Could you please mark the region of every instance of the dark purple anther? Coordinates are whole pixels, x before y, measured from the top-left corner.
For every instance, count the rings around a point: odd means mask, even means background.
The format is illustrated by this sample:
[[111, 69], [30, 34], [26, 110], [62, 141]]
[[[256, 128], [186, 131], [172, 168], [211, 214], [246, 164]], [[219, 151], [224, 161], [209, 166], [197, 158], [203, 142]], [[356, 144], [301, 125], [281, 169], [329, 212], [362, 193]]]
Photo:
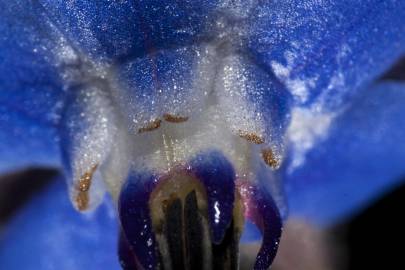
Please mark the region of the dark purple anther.
[[197, 157], [190, 161], [190, 167], [191, 171], [196, 177], [203, 184], [206, 189], [208, 204], [208, 213], [210, 226], [212, 237], [212, 241], [216, 244], [221, 243], [225, 233], [229, 226], [232, 219], [235, 196], [235, 173], [232, 164], [219, 152], [213, 151], [206, 153], [200, 153]]
[[282, 230], [282, 220], [278, 209], [270, 194], [267, 192], [266, 188], [258, 186], [253, 186], [245, 183], [240, 190], [242, 195], [248, 202], [248, 208], [246, 211], [246, 216], [259, 227], [263, 235], [262, 244], [256, 259], [254, 270], [261, 270], [268, 269], [272, 263], [276, 255], [280, 241]]
[[[144, 269], [156, 269], [157, 264], [156, 243], [152, 228], [152, 224], [148, 202], [150, 195], [156, 184], [155, 177], [151, 175], [131, 173], [129, 176], [125, 184], [122, 189], [119, 200], [119, 213], [124, 236], [138, 259], [139, 262]], [[129, 258], [124, 246], [120, 258], [124, 263], [131, 264], [131, 262], [125, 262]]]
[[136, 270], [140, 269], [138, 266], [138, 262], [136, 256], [128, 242], [123, 232], [121, 230], [119, 238], [118, 250], [120, 261], [121, 266], [123, 270]]
[[[204, 256], [209, 253], [212, 260], [205, 261], [205, 267], [211, 267], [220, 269], [226, 265], [237, 265], [237, 248], [233, 248], [239, 242], [239, 237], [234, 235], [235, 227], [230, 227], [236, 217], [234, 211], [236, 184], [236, 176], [232, 164], [217, 150], [198, 154], [184, 165], [171, 168], [171, 170], [160, 175], [155, 175], [151, 173], [137, 173], [132, 171], [122, 189], [119, 200], [119, 212], [122, 228], [119, 249], [121, 264], [125, 270], [166, 268], [177, 269], [194, 265], [196, 256]], [[239, 182], [238, 188], [245, 206], [245, 215], [261, 229], [263, 236], [262, 246], [257, 256], [254, 269], [258, 270], [267, 269], [271, 264], [276, 254], [281, 236], [281, 218], [278, 210], [270, 194], [262, 187]], [[201, 213], [198, 204], [198, 196], [203, 199], [203, 191], [199, 190], [195, 180], [201, 183], [206, 192], [208, 222], [212, 244], [199, 240], [196, 246], [196, 239], [207, 239], [203, 236], [208, 230], [203, 229], [206, 223], [201, 221], [206, 218]], [[163, 216], [152, 222], [151, 212], [159, 210], [162, 206]]]

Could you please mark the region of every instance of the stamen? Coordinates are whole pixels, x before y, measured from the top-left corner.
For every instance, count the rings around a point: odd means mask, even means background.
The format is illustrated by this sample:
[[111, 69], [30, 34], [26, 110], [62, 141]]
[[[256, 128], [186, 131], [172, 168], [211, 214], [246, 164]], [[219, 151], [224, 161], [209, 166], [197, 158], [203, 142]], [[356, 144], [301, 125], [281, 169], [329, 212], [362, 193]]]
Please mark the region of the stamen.
[[187, 121], [189, 117], [185, 116], [182, 116], [170, 114], [167, 113], [163, 115], [164, 120], [168, 122], [175, 123], [180, 123], [185, 122]]
[[147, 131], [152, 131], [160, 127], [162, 121], [160, 119], [156, 119], [154, 120], [149, 123], [144, 127], [138, 129], [138, 133], [149, 132]]
[[250, 133], [245, 131], [239, 130], [238, 133], [239, 136], [244, 139], [248, 140], [250, 142], [257, 144], [263, 144], [265, 141], [262, 137], [254, 133]]
[[[158, 252], [164, 269], [193, 269], [197, 270], [210, 269], [238, 269], [239, 261], [239, 252], [238, 243], [243, 229], [244, 219], [243, 214], [244, 210], [240, 195], [238, 191], [234, 192], [236, 200], [234, 205], [229, 224], [223, 224], [224, 228], [224, 232], [221, 240], [216, 243], [212, 237], [210, 230], [210, 226], [208, 209], [209, 205], [207, 192], [209, 188], [191, 175], [179, 173], [170, 178], [162, 181], [151, 194], [149, 203], [154, 231], [158, 244]], [[223, 208], [217, 210], [222, 212]]]
[[199, 154], [184, 165], [180, 165], [163, 174], [155, 175], [149, 173], [132, 171], [122, 188], [118, 204], [123, 232], [128, 244], [121, 246], [120, 253], [121, 264], [128, 269], [136, 269], [129, 266], [137, 262], [145, 269], [192, 269], [196, 270], [213, 269], [225, 269], [234, 270], [239, 269], [239, 241], [246, 218], [258, 226], [264, 236], [253, 270], [266, 269], [271, 265], [277, 250], [281, 233], [281, 218], [277, 206], [266, 189], [246, 181], [236, 187], [236, 176], [233, 167], [221, 153], [213, 151]]

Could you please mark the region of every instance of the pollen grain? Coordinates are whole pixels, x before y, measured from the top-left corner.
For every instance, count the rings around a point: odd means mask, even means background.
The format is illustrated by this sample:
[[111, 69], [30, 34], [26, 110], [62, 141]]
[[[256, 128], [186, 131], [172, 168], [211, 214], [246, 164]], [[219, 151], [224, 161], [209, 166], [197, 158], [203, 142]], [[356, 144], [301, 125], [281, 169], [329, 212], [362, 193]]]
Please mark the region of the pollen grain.
[[262, 150], [262, 157], [265, 163], [271, 167], [273, 169], [278, 169], [280, 165], [280, 163], [275, 156], [272, 150], [268, 148]]
[[161, 124], [162, 121], [160, 119], [156, 119], [154, 120], [149, 123], [144, 127], [138, 129], [138, 133], [149, 132], [147, 131], [152, 131], [159, 128]]
[[248, 141], [257, 144], [263, 144], [265, 142], [264, 138], [261, 137], [263, 136], [260, 136], [252, 132], [248, 132], [240, 130], [238, 132], [239, 137], [240, 137], [247, 140]]
[[167, 113], [163, 115], [164, 120], [171, 123], [180, 123], [185, 122], [187, 121], [189, 117], [185, 116], [181, 116]]
[[77, 207], [80, 211], [84, 211], [88, 208], [89, 200], [89, 196], [88, 192], [90, 188], [92, 180], [93, 175], [98, 166], [99, 165], [95, 165], [88, 171], [83, 174], [79, 180], [76, 186], [77, 194], [75, 199]]

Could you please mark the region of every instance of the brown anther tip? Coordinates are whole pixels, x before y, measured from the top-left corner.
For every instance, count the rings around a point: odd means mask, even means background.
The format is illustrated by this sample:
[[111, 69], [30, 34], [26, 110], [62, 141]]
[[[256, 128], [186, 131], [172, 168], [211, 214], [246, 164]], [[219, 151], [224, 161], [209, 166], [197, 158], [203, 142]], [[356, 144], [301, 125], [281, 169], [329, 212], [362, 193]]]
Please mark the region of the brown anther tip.
[[85, 211], [88, 207], [89, 201], [89, 197], [88, 192], [90, 188], [93, 175], [98, 166], [99, 165], [95, 165], [87, 172], [82, 175], [78, 182], [76, 186], [76, 189], [78, 192], [75, 199], [77, 207], [80, 211]]
[[262, 152], [262, 157], [265, 163], [268, 165], [273, 169], [278, 169], [280, 165], [279, 161], [278, 161], [274, 155], [273, 151], [270, 149], [263, 149]]
[[257, 144], [263, 144], [265, 141], [262, 137], [254, 133], [251, 133], [239, 130], [238, 133], [239, 136], [244, 139], [248, 140], [250, 142]]
[[163, 115], [164, 120], [168, 122], [175, 123], [180, 123], [185, 122], [187, 121], [189, 117], [176, 115], [166, 113], [166, 114]]
[[84, 211], [88, 208], [89, 202], [89, 197], [88, 192], [79, 192], [76, 197], [76, 205], [79, 211]]
[[160, 127], [162, 121], [160, 119], [156, 119], [154, 120], [149, 123], [144, 127], [138, 129], [138, 133], [149, 132], [147, 131], [152, 131]]
[[91, 183], [92, 178], [94, 173], [98, 166], [99, 165], [95, 165], [88, 171], [82, 175], [78, 182], [77, 189], [81, 192], [86, 192], [89, 190]]

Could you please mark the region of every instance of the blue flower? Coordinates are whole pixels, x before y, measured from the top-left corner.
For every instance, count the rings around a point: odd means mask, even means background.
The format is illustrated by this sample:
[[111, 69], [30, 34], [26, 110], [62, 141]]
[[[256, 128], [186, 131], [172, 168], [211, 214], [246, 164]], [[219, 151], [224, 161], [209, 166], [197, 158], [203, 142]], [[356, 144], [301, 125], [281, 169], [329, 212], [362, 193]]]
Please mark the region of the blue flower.
[[[0, 172], [6, 173], [32, 166], [44, 166], [61, 170], [68, 185], [68, 194], [60, 181], [36, 199], [15, 218], [0, 248], [0, 269], [119, 269], [118, 251], [124, 268], [133, 269], [132, 262], [152, 269], [157, 262], [156, 254], [162, 256], [162, 265], [175, 258], [162, 252], [172, 248], [162, 247], [169, 236], [164, 233], [169, 210], [179, 200], [171, 198], [174, 193], [187, 207], [196, 202], [209, 229], [213, 245], [220, 244], [229, 230], [242, 230], [244, 217], [262, 229], [264, 240], [254, 269], [266, 269], [274, 257], [281, 231], [280, 217], [301, 216], [323, 226], [338, 222], [363, 208], [374, 198], [397, 184], [403, 174], [405, 123], [402, 106], [405, 101], [404, 86], [401, 82], [378, 80], [405, 53], [405, 2], [399, 0], [335, 1], [331, 0], [235, 1], [168, 1], [150, 0], [128, 1], [26, 1], [0, 2]], [[77, 209], [86, 213], [75, 212], [69, 203], [69, 198]]]

